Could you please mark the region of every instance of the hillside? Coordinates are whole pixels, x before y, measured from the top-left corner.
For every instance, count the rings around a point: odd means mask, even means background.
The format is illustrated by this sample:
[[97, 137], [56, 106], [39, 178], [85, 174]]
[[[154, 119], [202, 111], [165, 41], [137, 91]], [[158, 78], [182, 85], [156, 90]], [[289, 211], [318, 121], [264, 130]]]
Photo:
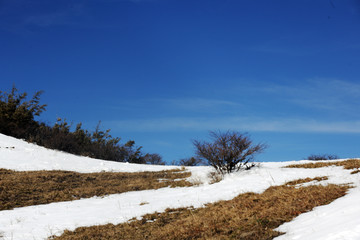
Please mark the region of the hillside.
[[[10, 210], [0, 211], [0, 236], [4, 239], [45, 239], [53, 235], [59, 235], [65, 230], [74, 230], [78, 227], [85, 226], [101, 225], [109, 223], [117, 224], [155, 212], [164, 212], [167, 208], [203, 207], [207, 204], [225, 200], [230, 200], [241, 194], [249, 192], [262, 193], [270, 187], [282, 185], [290, 181], [308, 178], [327, 177], [318, 182], [312, 181], [298, 186], [338, 184], [348, 184], [352, 186], [344, 197], [340, 197], [329, 204], [318, 207], [306, 213], [301, 214], [290, 222], [281, 225], [277, 230], [286, 233], [275, 239], [344, 239], [351, 240], [360, 239], [360, 173], [351, 174], [355, 169], [345, 169], [341, 166], [331, 166], [320, 168], [282, 168], [287, 165], [294, 164], [312, 163], [309, 161], [283, 162], [261, 163], [259, 167], [254, 168], [249, 171], [238, 172], [227, 176], [220, 182], [213, 184], [209, 184], [208, 174], [212, 169], [208, 167], [186, 167], [193, 174], [188, 181], [202, 184], [189, 187], [163, 188], [150, 190], [132, 191], [100, 197], [93, 197], [84, 199], [17, 208]], [[110, 172], [129, 172], [160, 171], [180, 168], [176, 166], [164, 166], [142, 165], [112, 162], [82, 157], [47, 149], [10, 137], [0, 134], [0, 168], [21, 171], [50, 170], [58, 170], [73, 171], [83, 173]]]

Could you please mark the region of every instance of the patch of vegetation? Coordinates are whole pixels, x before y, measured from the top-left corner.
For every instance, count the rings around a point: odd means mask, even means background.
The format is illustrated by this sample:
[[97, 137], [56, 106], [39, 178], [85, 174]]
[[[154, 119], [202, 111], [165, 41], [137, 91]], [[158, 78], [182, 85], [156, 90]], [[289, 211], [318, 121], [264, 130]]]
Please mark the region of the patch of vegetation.
[[208, 175], [209, 179], [210, 179], [209, 183], [212, 184], [219, 182], [220, 182], [222, 179], [223, 181], [224, 175], [218, 172], [214, 171], [212, 173], [211, 171]]
[[339, 156], [332, 154], [313, 154], [309, 156], [308, 156], [307, 160], [311, 160], [315, 161], [322, 160], [335, 160], [340, 158]]
[[294, 186], [305, 183], [313, 181], [321, 182], [320, 181], [328, 180], [328, 177], [325, 176], [323, 177], [308, 178], [296, 180], [287, 182], [286, 185], [289, 186]]
[[100, 129], [100, 121], [94, 131], [90, 132], [82, 128], [82, 123], [78, 123], [72, 132], [72, 124], [70, 124], [64, 119], [58, 118], [54, 126], [50, 126], [42, 122], [36, 121], [34, 117], [38, 116], [46, 110], [46, 104], [40, 105], [40, 97], [43, 92], [38, 90], [30, 100], [26, 101], [27, 93], [18, 93], [18, 89], [14, 86], [9, 93], [0, 91], [0, 133], [29, 141], [48, 148], [64, 151], [69, 153], [107, 160], [123, 162], [156, 164], [163, 165], [165, 164], [159, 154], [145, 154], [141, 151], [142, 147], [135, 146], [135, 141], [130, 140], [124, 144], [120, 144], [121, 138], [110, 136], [110, 129], [104, 131]]
[[248, 170], [256, 165], [252, 162], [255, 155], [263, 151], [267, 146], [263, 144], [258, 144], [254, 145], [250, 137], [245, 134], [233, 131], [222, 132], [210, 132], [210, 135], [213, 141], [211, 142], [202, 142], [195, 140], [193, 143], [196, 149], [196, 153], [199, 159], [205, 161], [210, 165], [215, 168], [216, 171], [222, 174], [229, 173], [243, 169]]
[[18, 93], [18, 91], [14, 86], [10, 93], [0, 91], [0, 131], [1, 133], [19, 138], [28, 138], [38, 127], [38, 123], [34, 119], [35, 116], [39, 116], [46, 108], [46, 104], [40, 105], [40, 96], [44, 91], [37, 91], [34, 95], [29, 101], [25, 101], [27, 97], [27, 93]]
[[346, 169], [356, 169], [360, 168], [360, 159], [349, 159], [349, 160], [330, 162], [322, 162], [314, 163], [298, 164], [294, 164], [286, 166], [285, 168], [318, 168], [332, 166], [341, 166], [345, 168]]
[[185, 158], [181, 159], [178, 161], [172, 161], [171, 165], [186, 166], [198, 166], [206, 164], [204, 162], [204, 161], [197, 157], [188, 157], [190, 158]]
[[[206, 207], [198, 209], [191, 208], [169, 209], [162, 213], [146, 214], [141, 220], [133, 219], [129, 222], [117, 225], [110, 224], [99, 226], [77, 228], [75, 231], [66, 231], [59, 237], [54, 236], [50, 239], [64, 240], [91, 239], [171, 239], [231, 239], [254, 240], [271, 239], [282, 234], [273, 230], [285, 222], [291, 221], [295, 217], [304, 212], [311, 211], [314, 207], [327, 204], [340, 197], [345, 195], [349, 186], [327, 185], [329, 186], [312, 186], [297, 188], [288, 183], [282, 186], [271, 187], [261, 194], [250, 193], [242, 194], [232, 200], [209, 204]], [[305, 181], [311, 181], [314, 179], [309, 179]], [[305, 182], [301, 180], [298, 182]]]
[[68, 201], [96, 196], [101, 196], [132, 191], [163, 188], [164, 187], [182, 187], [191, 186], [192, 184], [184, 179], [190, 177], [191, 173], [178, 170], [173, 170], [157, 172], [121, 173], [110, 172], [90, 173], [79, 173], [67, 171], [33, 171], [19, 172], [10, 170], [0, 169], [0, 210], [7, 210], [20, 207], [63, 201]]

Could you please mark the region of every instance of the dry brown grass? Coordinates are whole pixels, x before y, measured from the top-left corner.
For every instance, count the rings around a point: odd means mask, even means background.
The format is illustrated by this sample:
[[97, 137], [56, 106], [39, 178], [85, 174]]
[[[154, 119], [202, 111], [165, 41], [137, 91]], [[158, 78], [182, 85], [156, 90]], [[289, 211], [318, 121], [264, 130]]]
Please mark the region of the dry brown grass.
[[360, 168], [360, 159], [348, 159], [350, 160], [340, 161], [322, 162], [313, 163], [301, 164], [295, 164], [286, 166], [286, 168], [318, 168], [332, 166], [342, 166], [346, 169], [356, 169]]
[[50, 203], [52, 202], [67, 201], [96, 196], [102, 196], [110, 194], [121, 193], [129, 191], [134, 191], [152, 189], [156, 189], [164, 187], [182, 187], [192, 185], [183, 178], [190, 177], [191, 172], [183, 172], [179, 170], [175, 170], [156, 172], [124, 173], [107, 172], [95, 173], [79, 173], [67, 171], [36, 171], [18, 172], [4, 169], [0, 169], [0, 210], [6, 210], [26, 206]]
[[212, 171], [214, 172], [210, 172], [208, 175], [209, 179], [210, 177], [210, 182], [208, 183], [213, 184], [219, 182], [222, 180], [223, 180], [224, 176], [224, 175], [216, 171]]
[[[145, 215], [141, 220], [134, 219], [127, 223], [116, 225], [110, 224], [99, 226], [77, 228], [75, 231], [65, 231], [61, 237], [52, 237], [57, 240], [100, 239], [154, 239], [158, 240], [173, 239], [235, 239], [252, 240], [271, 239], [281, 234], [281, 233], [272, 230], [285, 222], [289, 221], [301, 213], [309, 211], [317, 206], [327, 204], [340, 197], [345, 195], [348, 187], [335, 185], [321, 186], [316, 185], [299, 188], [294, 187], [292, 182], [281, 186], [271, 187], [261, 194], [250, 193], [242, 194], [230, 201], [223, 201], [213, 204], [209, 204], [205, 208], [195, 209], [191, 208], [185, 209], [169, 209], [162, 213], [157, 213]], [[315, 179], [306, 179], [298, 182], [305, 182], [312, 181]]]
[[286, 185], [289, 186], [294, 186], [300, 184], [309, 182], [314, 181], [315, 181], [319, 182], [324, 180], [328, 180], [328, 177], [324, 176], [325, 177], [320, 177], [310, 178], [300, 179], [292, 181], [287, 182]]

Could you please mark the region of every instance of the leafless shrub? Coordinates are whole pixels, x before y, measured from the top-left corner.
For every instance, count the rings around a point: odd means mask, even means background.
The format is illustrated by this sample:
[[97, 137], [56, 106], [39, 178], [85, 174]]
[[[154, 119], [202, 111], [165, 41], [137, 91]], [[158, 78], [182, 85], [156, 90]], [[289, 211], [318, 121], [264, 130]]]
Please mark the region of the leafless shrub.
[[209, 165], [213, 166], [217, 172], [224, 174], [225, 173], [230, 173], [234, 171], [238, 171], [241, 169], [245, 169], [247, 170], [255, 166], [252, 162], [255, 154], [262, 152], [267, 146], [263, 144], [258, 144], [254, 145], [252, 141], [247, 134], [243, 134], [238, 132], [232, 131], [223, 132], [217, 131], [219, 132], [210, 132], [210, 135], [214, 142], [201, 142], [196, 140], [192, 142], [196, 148], [196, 153], [199, 159], [207, 161]]

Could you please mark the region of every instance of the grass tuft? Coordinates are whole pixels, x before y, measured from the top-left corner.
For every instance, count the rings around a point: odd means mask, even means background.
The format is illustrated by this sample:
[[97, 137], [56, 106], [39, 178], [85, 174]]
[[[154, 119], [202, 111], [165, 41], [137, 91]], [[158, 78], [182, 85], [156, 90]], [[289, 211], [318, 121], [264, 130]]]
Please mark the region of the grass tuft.
[[[66, 231], [59, 237], [54, 236], [50, 239], [64, 240], [91, 239], [162, 239], [231, 239], [256, 240], [271, 239], [282, 234], [273, 230], [282, 224], [291, 220], [300, 214], [311, 210], [317, 206], [328, 204], [337, 198], [345, 195], [349, 186], [328, 185], [324, 186], [314, 185], [298, 188], [294, 187], [295, 182], [290, 182], [281, 186], [271, 187], [261, 194], [251, 193], [242, 194], [231, 200], [206, 205], [206, 207], [198, 209], [191, 208], [169, 209], [162, 213], [146, 214], [141, 220], [133, 219], [129, 222], [117, 225], [110, 224], [99, 226], [77, 228], [75, 231]], [[298, 180], [298, 183], [314, 181], [314, 179]]]
[[321, 182], [320, 181], [328, 180], [328, 177], [325, 176], [323, 177], [308, 178], [296, 180], [287, 182], [286, 185], [289, 186], [294, 186], [305, 183], [313, 181]]

